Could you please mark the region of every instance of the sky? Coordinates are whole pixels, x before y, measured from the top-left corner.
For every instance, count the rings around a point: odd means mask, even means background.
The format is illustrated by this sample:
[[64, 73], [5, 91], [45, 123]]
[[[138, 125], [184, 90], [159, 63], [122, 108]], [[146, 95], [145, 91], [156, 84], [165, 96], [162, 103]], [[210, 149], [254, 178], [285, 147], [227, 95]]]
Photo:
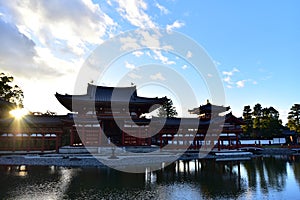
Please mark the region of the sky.
[[[203, 48], [213, 61], [223, 84], [226, 101], [226, 105], [230, 106], [234, 115], [241, 117], [244, 105], [254, 106], [258, 102], [264, 107], [272, 106], [280, 112], [280, 117], [285, 124], [289, 110], [293, 104], [300, 103], [299, 81], [300, 69], [299, 60], [300, 46], [300, 2], [296, 0], [272, 0], [220, 1], [212, 0], [208, 1], [198, 0], [156, 0], [152, 1], [140, 0], [115, 0], [103, 1], [81, 0], [53, 0], [49, 1], [31, 0], [14, 1], [0, 0], [0, 71], [14, 76], [16, 84], [20, 86], [24, 92], [24, 107], [30, 111], [37, 111], [44, 112], [48, 110], [62, 114], [69, 112], [55, 99], [55, 92], [75, 94], [74, 86], [81, 68], [84, 63], [98, 46], [124, 32], [148, 28], [158, 28], [177, 32], [186, 36]], [[122, 75], [127, 73], [132, 79], [132, 83], [138, 83], [137, 79], [142, 79], [133, 71], [149, 63], [157, 65], [157, 72], [149, 75], [152, 82], [159, 80], [163, 81], [167, 78], [159, 71], [159, 67], [167, 66], [172, 68], [190, 84], [197, 98], [196, 105], [183, 105], [176, 99], [178, 95], [158, 86], [146, 87], [137, 85], [139, 96], [161, 97], [166, 95], [174, 100], [174, 104], [182, 109], [181, 116], [187, 116], [186, 110], [206, 103], [206, 99], [211, 99], [210, 92], [201, 76], [196, 76], [192, 65], [184, 59], [170, 53], [156, 50], [142, 49], [120, 57], [112, 63], [104, 78], [100, 80], [89, 80], [95, 83], [107, 86], [115, 86]], [[123, 86], [131, 86], [129, 81]], [[186, 58], [193, 55], [186, 54]]]

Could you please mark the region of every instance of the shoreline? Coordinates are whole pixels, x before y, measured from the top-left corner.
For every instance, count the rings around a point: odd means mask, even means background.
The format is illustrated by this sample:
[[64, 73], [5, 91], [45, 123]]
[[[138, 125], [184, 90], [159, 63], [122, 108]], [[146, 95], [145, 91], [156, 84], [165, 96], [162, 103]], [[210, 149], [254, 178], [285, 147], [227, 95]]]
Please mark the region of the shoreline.
[[[163, 163], [169, 163], [174, 162], [178, 160], [189, 161], [187, 160], [206, 159], [214, 159], [218, 162], [218, 159], [225, 161], [230, 161], [249, 160], [252, 158], [262, 156], [282, 156], [299, 155], [300, 149], [274, 148], [263, 148], [262, 150], [251, 155], [243, 156], [237, 156], [232, 153], [231, 155], [215, 156], [212, 152], [203, 157], [199, 158], [199, 153], [192, 152], [186, 153], [182, 155], [175, 152], [167, 154], [165, 153], [157, 154], [151, 154], [151, 153], [139, 155], [135, 155], [117, 154], [115, 158], [108, 154], [52, 154], [54, 153], [46, 154], [17, 154], [15, 153], [4, 155], [0, 153], [0, 165], [16, 165], [39, 166], [50, 166], [73, 167], [111, 167], [115, 168], [126, 167], [138, 167], [157, 166]], [[228, 151], [222, 151], [225, 152], [230, 152]], [[245, 151], [239, 151], [242, 152], [247, 152]]]

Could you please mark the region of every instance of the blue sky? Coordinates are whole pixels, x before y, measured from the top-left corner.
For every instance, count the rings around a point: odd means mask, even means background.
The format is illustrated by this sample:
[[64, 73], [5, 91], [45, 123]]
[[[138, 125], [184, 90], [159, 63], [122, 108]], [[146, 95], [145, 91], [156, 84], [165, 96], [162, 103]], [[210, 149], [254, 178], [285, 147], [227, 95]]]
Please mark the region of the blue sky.
[[[300, 43], [300, 22], [299, 1], [273, 1], [269, 0], [259, 1], [220, 1], [180, 0], [152, 1], [120, 0], [102, 1], [80, 0], [68, 1], [64, 0], [42, 1], [10, 1], [0, 0], [0, 62], [1, 70], [14, 76], [17, 84], [21, 85], [25, 95], [25, 107], [31, 111], [44, 111], [49, 110], [61, 113], [67, 113], [54, 97], [55, 92], [72, 94], [74, 90], [74, 82], [83, 63], [98, 45], [121, 32], [143, 28], [159, 28], [177, 31], [189, 37], [203, 47], [210, 56], [214, 60], [223, 83], [226, 96], [226, 104], [231, 106], [233, 113], [240, 117], [245, 104], [253, 106], [257, 103], [261, 103], [263, 107], [273, 106], [279, 111], [284, 122], [288, 111], [293, 104], [300, 102], [299, 84], [300, 67], [298, 62]], [[191, 66], [169, 54], [165, 53], [152, 52], [153, 62], [171, 66], [178, 69], [178, 73], [182, 73], [186, 79], [195, 79], [193, 72], [188, 70]], [[130, 71], [142, 64], [148, 59], [144, 50], [142, 63], [138, 56], [129, 56], [122, 58], [115, 63], [115, 73]], [[206, 92], [199, 94], [198, 103], [202, 105], [209, 96]], [[101, 83], [105, 85], [113, 85], [115, 81], [108, 75]], [[192, 86], [196, 93], [204, 90], [205, 85]], [[142, 89], [141, 94], [153, 96], [153, 91], [147, 93], [146, 89]], [[159, 97], [160, 92], [156, 90]]]

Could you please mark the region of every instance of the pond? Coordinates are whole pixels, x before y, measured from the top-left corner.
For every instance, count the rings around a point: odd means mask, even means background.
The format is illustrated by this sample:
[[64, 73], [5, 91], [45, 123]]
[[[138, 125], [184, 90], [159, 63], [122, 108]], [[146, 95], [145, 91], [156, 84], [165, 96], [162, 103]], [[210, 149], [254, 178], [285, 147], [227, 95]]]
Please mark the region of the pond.
[[49, 199], [165, 199], [233, 199], [287, 199], [291, 198], [296, 199], [300, 199], [300, 157], [296, 156], [274, 156], [272, 157], [259, 157], [244, 161], [234, 161], [218, 162], [213, 160], [179, 161], [168, 166], [164, 169], [152, 172], [146, 169], [145, 173], [140, 174], [120, 172], [109, 168], [75, 168], [48, 166], [0, 166], [0, 199], [28, 199], [32, 200]]

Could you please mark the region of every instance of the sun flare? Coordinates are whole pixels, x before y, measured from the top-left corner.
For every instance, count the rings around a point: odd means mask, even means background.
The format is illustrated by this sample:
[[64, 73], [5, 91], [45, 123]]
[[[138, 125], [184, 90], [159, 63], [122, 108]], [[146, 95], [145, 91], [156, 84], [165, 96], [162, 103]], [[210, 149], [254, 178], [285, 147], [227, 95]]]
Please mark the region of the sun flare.
[[10, 113], [14, 118], [19, 119], [23, 118], [27, 113], [27, 110], [22, 108], [23, 109], [15, 109], [10, 111]]

